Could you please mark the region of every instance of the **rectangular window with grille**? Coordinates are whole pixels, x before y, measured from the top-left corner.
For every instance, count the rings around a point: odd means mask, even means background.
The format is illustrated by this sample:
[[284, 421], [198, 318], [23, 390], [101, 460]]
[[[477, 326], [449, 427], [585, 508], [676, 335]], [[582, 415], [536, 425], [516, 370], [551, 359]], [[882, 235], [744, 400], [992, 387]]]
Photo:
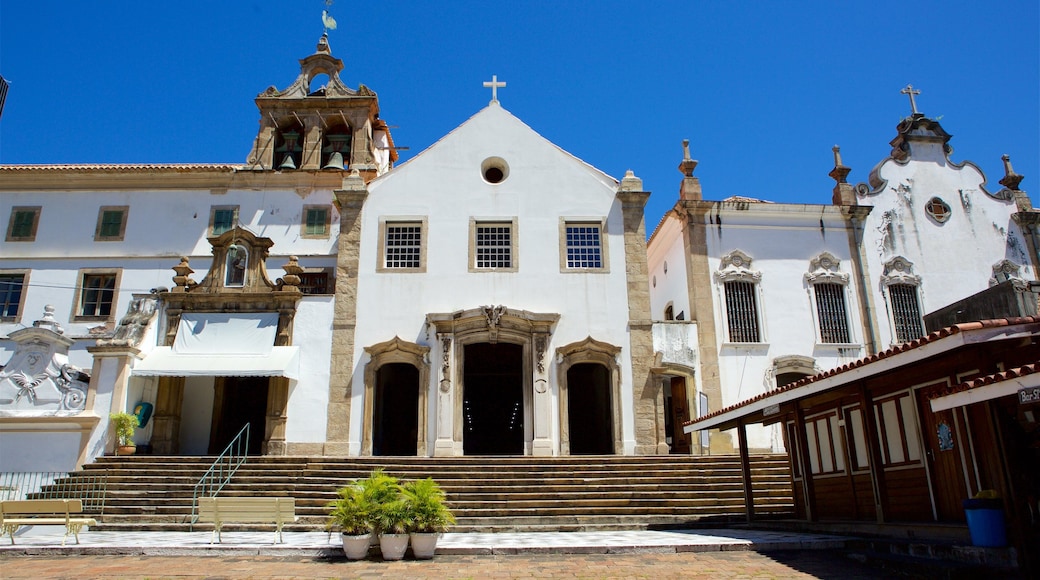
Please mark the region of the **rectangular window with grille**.
[[18, 315], [23, 296], [25, 275], [23, 274], [0, 274], [0, 319], [5, 319], [14, 320]]
[[422, 236], [422, 227], [420, 223], [397, 224], [386, 223], [385, 231], [384, 250], [385, 248], [384, 267], [388, 269], [417, 269], [421, 267]]
[[916, 286], [907, 284], [895, 284], [888, 287], [893, 319], [897, 342], [906, 342], [914, 340], [923, 336], [924, 332]]
[[567, 224], [565, 233], [566, 239], [566, 264], [568, 269], [598, 269], [603, 268], [601, 227], [597, 224]]
[[116, 274], [84, 274], [82, 280], [82, 286], [80, 303], [79, 316], [86, 317], [109, 317], [112, 313], [116, 278]]
[[844, 286], [832, 283], [820, 283], [814, 285], [817, 312], [820, 331], [820, 338], [822, 343], [847, 343], [851, 341], [848, 323]]
[[301, 280], [299, 287], [302, 294], [327, 294], [332, 292], [329, 286], [329, 276], [328, 272], [302, 272], [299, 276]]
[[725, 282], [725, 293], [729, 338], [729, 342], [760, 342], [760, 335], [758, 319], [755, 283], [742, 281]]
[[475, 268], [480, 269], [512, 268], [512, 226], [508, 224], [477, 224], [475, 231]]

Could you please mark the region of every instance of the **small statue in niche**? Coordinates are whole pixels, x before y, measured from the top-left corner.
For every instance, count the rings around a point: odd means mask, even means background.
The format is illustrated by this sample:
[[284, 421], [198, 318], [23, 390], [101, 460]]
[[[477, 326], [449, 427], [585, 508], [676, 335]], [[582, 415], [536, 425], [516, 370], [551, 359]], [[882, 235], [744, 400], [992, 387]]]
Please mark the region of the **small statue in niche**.
[[225, 282], [225, 286], [244, 286], [245, 271], [248, 260], [248, 251], [244, 247], [237, 245], [232, 245], [228, 249], [226, 265]]

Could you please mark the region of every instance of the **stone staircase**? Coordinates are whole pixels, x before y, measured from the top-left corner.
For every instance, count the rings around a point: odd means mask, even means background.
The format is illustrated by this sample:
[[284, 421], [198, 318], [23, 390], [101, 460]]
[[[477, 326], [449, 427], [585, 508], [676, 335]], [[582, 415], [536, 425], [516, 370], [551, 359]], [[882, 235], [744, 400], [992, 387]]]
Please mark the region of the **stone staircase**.
[[[411, 457], [347, 458], [311, 457], [250, 457], [221, 492], [221, 496], [275, 495], [296, 497], [298, 521], [285, 530], [323, 530], [327, 503], [335, 497], [335, 490], [350, 480], [362, 478], [377, 466], [404, 480], [432, 476], [445, 490], [458, 522], [452, 531], [576, 531], [637, 529], [713, 525], [744, 520], [744, 500], [738, 456], [699, 457], [679, 456], [639, 457], [619, 456], [548, 457], [496, 457], [421, 458]], [[106, 474], [107, 490], [105, 504], [96, 529], [130, 531], [154, 530], [187, 531], [190, 527], [193, 487], [212, 463], [213, 457], [134, 456], [101, 458], [83, 469], [88, 475]], [[784, 517], [792, 515], [793, 505], [789, 469], [785, 456], [752, 456], [751, 460], [756, 517]], [[267, 529], [262, 526], [228, 526], [226, 530]], [[212, 530], [212, 525], [198, 524], [195, 530]]]

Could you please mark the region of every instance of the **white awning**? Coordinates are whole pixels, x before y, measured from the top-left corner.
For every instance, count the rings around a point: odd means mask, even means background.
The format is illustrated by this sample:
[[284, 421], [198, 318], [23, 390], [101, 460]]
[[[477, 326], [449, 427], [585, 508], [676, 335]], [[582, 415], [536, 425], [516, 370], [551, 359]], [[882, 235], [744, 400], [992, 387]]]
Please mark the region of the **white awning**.
[[173, 347], [157, 347], [134, 366], [132, 374], [136, 376], [240, 376], [244, 377], [279, 376], [297, 380], [299, 373], [299, 348], [291, 346], [273, 346], [277, 330], [278, 312], [259, 313], [182, 313]]
[[267, 354], [246, 354], [222, 353], [212, 354], [178, 354], [170, 347], [158, 347], [136, 364], [132, 371], [133, 376], [233, 376], [248, 377], [281, 376], [297, 381], [299, 374], [299, 347], [293, 346], [272, 347]]

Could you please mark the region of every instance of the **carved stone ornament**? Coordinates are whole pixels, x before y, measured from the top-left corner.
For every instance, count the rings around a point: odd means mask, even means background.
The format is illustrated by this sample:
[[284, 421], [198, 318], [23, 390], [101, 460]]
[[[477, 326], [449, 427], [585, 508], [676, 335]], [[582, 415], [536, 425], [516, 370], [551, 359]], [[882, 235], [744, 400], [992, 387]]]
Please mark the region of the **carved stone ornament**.
[[719, 270], [715, 274], [716, 282], [723, 283], [737, 281], [743, 281], [755, 283], [761, 280], [761, 273], [750, 268], [752, 261], [751, 257], [739, 250], [735, 250], [722, 257]]
[[921, 277], [917, 275], [913, 274], [913, 268], [912, 263], [902, 257], [895, 257], [884, 264], [884, 272], [880, 279], [883, 286], [888, 286], [897, 284], [920, 285], [921, 281]]
[[810, 261], [810, 269], [804, 276], [805, 280], [810, 284], [823, 283], [828, 283], [847, 284], [849, 280], [849, 274], [840, 272], [839, 268], [840, 264], [839, 260], [828, 252], [824, 252]]
[[535, 343], [537, 367], [539, 374], [544, 374], [545, 370], [544, 357], [547, 346], [547, 337], [544, 335], [535, 335]]
[[1017, 264], [1009, 260], [1004, 259], [992, 266], [992, 276], [989, 282], [989, 286], [993, 286], [1006, 281], [1021, 281], [1021, 267]]
[[441, 392], [445, 393], [449, 392], [451, 387], [450, 372], [450, 358], [452, 339], [450, 335], [442, 335], [440, 338], [441, 342], [442, 356], [442, 379], [440, 382], [440, 388]]
[[[0, 372], [0, 417], [26, 417], [67, 416], [79, 414], [85, 407], [90, 376], [68, 362], [68, 349], [74, 342], [47, 327], [45, 315], [43, 323], [9, 333], [10, 339], [17, 344], [15, 353]], [[52, 306], [47, 313], [53, 314]]]
[[126, 313], [120, 322], [111, 338], [98, 339], [97, 345], [104, 347], [118, 346], [135, 348], [140, 344], [147, 329], [156, 315], [158, 307], [158, 297], [152, 294], [147, 295], [134, 295]]

